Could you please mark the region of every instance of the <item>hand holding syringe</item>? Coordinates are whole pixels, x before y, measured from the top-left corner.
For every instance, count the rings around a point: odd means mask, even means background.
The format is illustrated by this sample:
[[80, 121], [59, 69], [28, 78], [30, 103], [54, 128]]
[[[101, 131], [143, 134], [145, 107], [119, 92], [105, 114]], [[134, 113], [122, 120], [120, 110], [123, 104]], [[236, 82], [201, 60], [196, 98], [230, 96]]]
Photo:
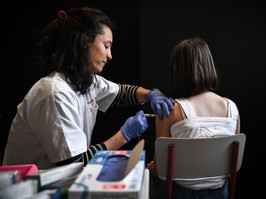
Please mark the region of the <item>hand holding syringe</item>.
[[[144, 114], [144, 116], [148, 118], [154, 117], [158, 116], [155, 114], [149, 113], [151, 114]], [[140, 141], [140, 136], [138, 136], [138, 140]]]

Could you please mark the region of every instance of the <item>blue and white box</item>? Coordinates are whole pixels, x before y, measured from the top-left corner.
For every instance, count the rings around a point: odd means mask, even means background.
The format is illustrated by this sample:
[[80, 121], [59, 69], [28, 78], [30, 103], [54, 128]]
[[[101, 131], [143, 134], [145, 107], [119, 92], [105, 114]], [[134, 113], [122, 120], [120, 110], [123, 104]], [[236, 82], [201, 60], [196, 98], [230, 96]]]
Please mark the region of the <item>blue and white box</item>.
[[68, 191], [68, 199], [125, 199], [123, 198], [132, 199], [139, 199], [143, 198], [144, 189], [145, 163], [145, 152], [143, 149], [144, 144], [144, 140], [141, 140], [134, 148], [133, 150], [117, 150], [99, 151], [95, 154], [91, 160], [84, 168], [75, 181], [70, 187]]

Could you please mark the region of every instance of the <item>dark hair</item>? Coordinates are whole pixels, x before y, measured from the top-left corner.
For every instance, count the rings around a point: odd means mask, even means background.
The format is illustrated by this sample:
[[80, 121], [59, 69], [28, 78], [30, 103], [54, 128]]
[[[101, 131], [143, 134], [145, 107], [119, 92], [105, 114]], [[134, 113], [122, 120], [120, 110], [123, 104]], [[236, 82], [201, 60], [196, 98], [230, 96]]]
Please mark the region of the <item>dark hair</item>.
[[40, 62], [45, 68], [45, 74], [49, 74], [56, 71], [64, 74], [67, 81], [74, 85], [77, 91], [80, 91], [82, 94], [85, 93], [93, 81], [94, 74], [92, 71], [88, 58], [88, 44], [94, 41], [96, 36], [103, 33], [103, 25], [105, 25], [113, 31], [114, 27], [109, 17], [104, 13], [98, 9], [85, 7], [73, 8], [66, 12], [62, 11], [58, 11], [58, 18], [49, 23], [42, 32], [42, 35], [40, 43]]
[[184, 40], [177, 44], [172, 51], [170, 59], [170, 74], [171, 90], [174, 98], [189, 97], [194, 95], [199, 94], [205, 91], [213, 91], [217, 89], [218, 85], [218, 77], [210, 50], [207, 44], [203, 39], [197, 37], [190, 39]]

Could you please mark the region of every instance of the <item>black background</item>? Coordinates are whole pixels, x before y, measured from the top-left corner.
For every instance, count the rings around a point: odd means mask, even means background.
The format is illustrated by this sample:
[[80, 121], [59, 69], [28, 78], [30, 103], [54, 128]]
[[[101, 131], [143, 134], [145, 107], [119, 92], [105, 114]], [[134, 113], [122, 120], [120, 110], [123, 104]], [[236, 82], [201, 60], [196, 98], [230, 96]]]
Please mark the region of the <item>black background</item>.
[[[258, 182], [265, 180], [265, 164], [263, 164], [265, 157], [265, 136], [264, 123], [265, 105], [264, 100], [266, 92], [264, 78], [264, 69], [266, 61], [265, 48], [266, 44], [265, 15], [262, 4], [255, 1], [236, 3], [221, 1], [201, 1], [193, 0], [183, 1], [157, 2], [146, 0], [96, 0], [40, 0], [33, 3], [18, 1], [9, 1], [2, 5], [1, 20], [1, 66], [0, 79], [1, 83], [0, 112], [0, 120], [1, 124], [0, 133], [0, 158], [2, 159], [10, 125], [16, 112], [16, 107], [33, 84], [39, 77], [39, 67], [34, 64], [37, 52], [35, 43], [37, 35], [36, 31], [55, 18], [59, 9], [65, 9], [75, 6], [90, 6], [99, 8], [106, 12], [117, 24], [118, 28], [114, 36], [114, 43], [112, 49], [113, 60], [106, 65], [101, 75], [115, 82], [139, 85], [148, 88], [156, 87], [166, 94], [170, 95], [169, 84], [169, 58], [172, 48], [179, 40], [196, 35], [206, 40], [210, 47], [221, 79], [221, 85], [218, 93], [235, 101], [238, 106], [241, 117], [241, 132], [246, 134], [247, 140], [242, 166], [238, 173], [236, 198], [244, 198], [248, 193], [257, 198], [263, 194], [263, 185]], [[141, 107], [110, 109], [104, 114], [99, 112], [93, 135], [93, 143], [104, 141], [117, 131], [129, 115], [133, 115], [140, 109], [150, 113], [149, 103]], [[153, 118], [149, 118], [149, 128], [142, 137], [145, 141], [145, 147], [148, 163], [153, 157], [154, 126]], [[130, 150], [139, 140], [134, 140], [121, 148]]]

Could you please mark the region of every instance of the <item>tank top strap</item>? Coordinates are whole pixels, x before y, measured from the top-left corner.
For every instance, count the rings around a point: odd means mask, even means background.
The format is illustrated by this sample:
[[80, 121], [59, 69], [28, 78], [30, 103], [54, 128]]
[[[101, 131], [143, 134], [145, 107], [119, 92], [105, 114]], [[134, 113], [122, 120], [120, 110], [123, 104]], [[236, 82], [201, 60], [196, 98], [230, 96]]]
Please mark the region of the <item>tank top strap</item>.
[[180, 99], [175, 99], [175, 101], [177, 101], [179, 103], [181, 107], [181, 111], [183, 115], [183, 117], [188, 119], [189, 118], [193, 118], [197, 117], [193, 108], [190, 102], [185, 98], [178, 98]]
[[233, 101], [225, 97], [224, 97], [227, 102], [227, 117], [234, 118], [234, 117], [238, 117], [238, 111], [237, 107]]

